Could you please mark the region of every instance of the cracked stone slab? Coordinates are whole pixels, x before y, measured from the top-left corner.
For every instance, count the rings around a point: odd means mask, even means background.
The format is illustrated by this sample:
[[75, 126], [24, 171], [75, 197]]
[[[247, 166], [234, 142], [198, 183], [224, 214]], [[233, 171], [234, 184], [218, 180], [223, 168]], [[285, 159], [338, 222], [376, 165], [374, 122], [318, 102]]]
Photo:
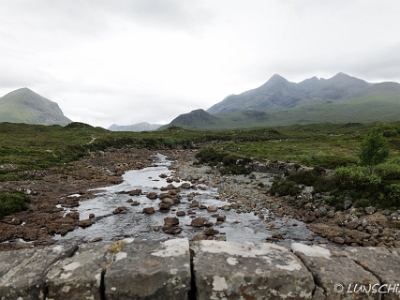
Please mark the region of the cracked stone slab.
[[350, 258], [377, 277], [380, 281], [381, 285], [387, 285], [387, 287], [391, 286], [392, 290], [384, 294], [385, 299], [400, 299], [400, 286], [398, 286], [396, 291], [395, 285], [400, 283], [399, 276], [400, 278], [400, 256], [385, 248], [377, 247], [370, 247], [366, 248], [356, 247], [343, 248], [344, 253]]
[[41, 249], [27, 249], [8, 252], [0, 252], [0, 300], [19, 299], [45, 299], [45, 293], [46, 281], [45, 274], [52, 265], [58, 261], [72, 255], [78, 246], [73, 245], [65, 246], [60, 245], [56, 246], [52, 246]]
[[95, 300], [101, 300], [101, 283], [103, 270], [112, 259], [113, 254], [109, 249], [112, 243], [97, 243], [93, 244], [85, 244], [80, 246], [75, 255], [58, 262], [51, 268], [47, 274], [47, 279], [48, 293], [47, 300], [82, 300], [86, 299]]
[[336, 250], [318, 246], [310, 246], [294, 242], [291, 246], [292, 250], [303, 262], [312, 273], [316, 284], [323, 289], [327, 299], [380, 299], [381, 294], [377, 293], [363, 293], [358, 290], [354, 290], [355, 285], [369, 287], [369, 285], [380, 285], [379, 279], [359, 265], [345, 254], [336, 249]]
[[193, 271], [196, 287], [196, 299], [295, 299], [311, 299], [315, 285], [312, 275], [300, 260], [288, 248], [272, 244], [263, 244], [223, 242], [207, 240], [193, 243], [191, 249], [194, 253], [193, 264]]
[[115, 255], [114, 260], [104, 276], [105, 288], [105, 295], [108, 300], [120, 299], [188, 299], [188, 294], [191, 288], [190, 254], [189, 247], [189, 241], [186, 239], [173, 239], [164, 241], [134, 241], [123, 246], [120, 252]]

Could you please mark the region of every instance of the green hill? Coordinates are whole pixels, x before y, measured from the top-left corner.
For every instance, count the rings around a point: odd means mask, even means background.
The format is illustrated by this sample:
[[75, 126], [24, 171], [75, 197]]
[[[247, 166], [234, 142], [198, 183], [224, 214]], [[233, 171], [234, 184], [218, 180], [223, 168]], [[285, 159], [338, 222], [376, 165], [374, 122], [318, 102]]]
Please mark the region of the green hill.
[[64, 126], [72, 122], [71, 120], [65, 117], [58, 104], [41, 96], [27, 88], [22, 88], [9, 93], [1, 98], [0, 99], [0, 122], [35, 124], [48, 125], [60, 125]]

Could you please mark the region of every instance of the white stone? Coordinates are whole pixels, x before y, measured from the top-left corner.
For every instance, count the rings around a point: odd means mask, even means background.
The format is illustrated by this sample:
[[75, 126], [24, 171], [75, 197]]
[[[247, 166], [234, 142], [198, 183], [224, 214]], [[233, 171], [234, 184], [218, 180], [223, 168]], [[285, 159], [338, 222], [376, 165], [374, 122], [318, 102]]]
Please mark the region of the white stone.
[[224, 277], [217, 276], [213, 276], [213, 290], [216, 291], [220, 291], [227, 290], [228, 287], [226, 281]]
[[302, 253], [307, 256], [312, 257], [322, 257], [330, 260], [331, 254], [329, 250], [325, 248], [318, 246], [310, 246], [298, 243], [293, 243], [291, 246], [292, 251], [295, 253]]

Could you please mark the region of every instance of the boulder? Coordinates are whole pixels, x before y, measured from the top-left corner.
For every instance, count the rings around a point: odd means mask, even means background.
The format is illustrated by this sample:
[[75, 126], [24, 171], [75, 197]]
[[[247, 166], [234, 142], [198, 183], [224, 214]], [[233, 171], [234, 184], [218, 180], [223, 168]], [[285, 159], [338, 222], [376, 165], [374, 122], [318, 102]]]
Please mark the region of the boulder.
[[46, 279], [44, 270], [47, 270], [56, 262], [72, 255], [77, 248], [75, 245], [58, 245], [48, 247], [41, 249], [30, 249], [6, 252], [0, 252], [0, 299], [43, 299], [46, 292]]
[[156, 192], [151, 192], [147, 194], [146, 197], [151, 200], [154, 200], [158, 198], [158, 196]]
[[[361, 285], [369, 285], [380, 284], [380, 281], [373, 275], [351, 259], [339, 253], [331, 248], [327, 248], [319, 246], [308, 246], [304, 244], [294, 243], [291, 246], [292, 251], [298, 256], [315, 277], [318, 284], [325, 292], [326, 299], [347, 299], [347, 288], [356, 284]], [[362, 293], [358, 294], [355, 293], [351, 294], [351, 299], [366, 299], [366, 295]], [[379, 299], [380, 294], [371, 294], [371, 299]]]
[[130, 197], [131, 196], [139, 196], [142, 192], [142, 190], [140, 189], [136, 189], [129, 192]]
[[215, 212], [219, 209], [215, 206], [208, 206], [207, 209], [209, 212]]
[[119, 206], [121, 207], [117, 207], [113, 212], [113, 214], [122, 214], [127, 213], [127, 209], [128, 210], [126, 206]]
[[147, 214], [151, 214], [155, 213], [155, 211], [154, 207], [145, 207], [147, 208], [143, 208], [143, 213]]
[[85, 219], [87, 220], [82, 220], [78, 222], [78, 226], [84, 228], [91, 226], [94, 222], [93, 219]]
[[247, 242], [245, 244], [207, 240], [194, 242], [191, 248], [194, 252], [193, 265], [193, 273], [196, 286], [196, 299], [311, 299], [315, 286], [313, 277], [299, 259], [285, 247], [272, 244], [255, 244]]
[[165, 241], [136, 241], [132, 243], [124, 245], [119, 253], [117, 253], [115, 260], [107, 270], [104, 277], [105, 285], [105, 296], [107, 300], [128, 299], [188, 299], [188, 294], [191, 287], [190, 256], [189, 247], [189, 243], [187, 239], [173, 239]]
[[108, 250], [112, 243], [91, 243], [81, 245], [75, 255], [67, 258], [54, 265], [49, 271], [46, 276], [47, 278], [48, 294], [46, 299], [58, 299], [62, 300], [77, 299], [86, 299], [101, 300], [100, 290], [103, 270], [104, 266], [111, 264], [113, 253]]
[[190, 189], [191, 188], [191, 184], [189, 183], [183, 183], [183, 185], [182, 183], [180, 187], [183, 189]]
[[191, 226], [196, 227], [204, 227], [204, 222], [205, 224], [206, 219], [202, 217], [198, 217], [194, 219], [191, 222]]

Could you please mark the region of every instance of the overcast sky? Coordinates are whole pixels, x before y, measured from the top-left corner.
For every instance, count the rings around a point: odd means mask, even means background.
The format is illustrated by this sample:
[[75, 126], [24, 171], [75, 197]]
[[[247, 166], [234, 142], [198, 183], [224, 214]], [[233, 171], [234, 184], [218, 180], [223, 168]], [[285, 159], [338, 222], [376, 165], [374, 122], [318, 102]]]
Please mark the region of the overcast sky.
[[274, 74], [278, 74], [295, 83], [314, 76], [329, 78], [340, 72], [372, 82], [387, 81], [400, 81], [400, 0], [164, 0], [0, 0], [0, 97], [17, 88], [26, 87], [59, 104], [65, 115], [73, 120], [107, 128], [112, 124], [125, 125], [143, 122], [167, 124], [178, 115], [198, 108], [207, 109], [230, 94], [237, 94], [262, 85]]

